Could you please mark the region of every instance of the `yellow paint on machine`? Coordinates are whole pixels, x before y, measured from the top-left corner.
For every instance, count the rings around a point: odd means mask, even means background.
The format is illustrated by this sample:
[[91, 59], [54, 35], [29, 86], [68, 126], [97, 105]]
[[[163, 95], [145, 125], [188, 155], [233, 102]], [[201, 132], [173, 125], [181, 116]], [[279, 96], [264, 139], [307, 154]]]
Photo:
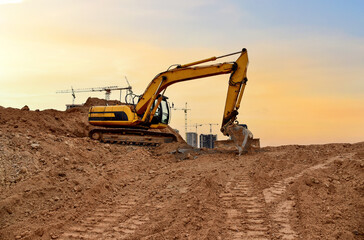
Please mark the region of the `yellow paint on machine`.
[[90, 112], [89, 117], [115, 117], [115, 114], [113, 113], [91, 113]]
[[[130, 121], [91, 121], [89, 122], [93, 124], [91, 125], [100, 126], [114, 126], [112, 127], [118, 126], [122, 127], [123, 126], [131, 126]], [[158, 124], [153, 124], [148, 127], [151, 129], [163, 129], [167, 127], [167, 125], [165, 124], [160, 123]]]
[[167, 127], [169, 125], [165, 124], [159, 123], [157, 124], [152, 124], [150, 127], [150, 128], [155, 129], [162, 129]]
[[[115, 117], [114, 121], [106, 120], [95, 120], [89, 119], [89, 123], [93, 125], [118, 127], [119, 126], [142, 127], [149, 128], [165, 128], [169, 120], [169, 114], [167, 98], [163, 99], [163, 93], [169, 86], [177, 83], [225, 74], [231, 74], [228, 83], [228, 91], [226, 99], [221, 131], [227, 136], [226, 127], [234, 123], [236, 119], [244, 91], [247, 80], [246, 75], [247, 71], [248, 59], [247, 51], [244, 47], [241, 51], [217, 57], [213, 57], [187, 64], [168, 70], [157, 75], [149, 84], [136, 105], [96, 106], [90, 108], [89, 116], [93, 117], [93, 113], [102, 114], [105, 118], [107, 113], [113, 113], [117, 116], [116, 112], [124, 112], [127, 118], [120, 121]], [[235, 62], [224, 62], [216, 64], [200, 66], [193, 66], [198, 64], [207, 62], [233, 55], [240, 54], [238, 58]]]
[[127, 115], [128, 121], [118, 121], [112, 120], [114, 121], [96, 120], [89, 120], [89, 123], [96, 126], [116, 126], [114, 127], [121, 126], [133, 126], [139, 119], [137, 115], [131, 109], [129, 105], [116, 105], [112, 106], [95, 106], [90, 108], [88, 117], [115, 117], [115, 112], [123, 112]]

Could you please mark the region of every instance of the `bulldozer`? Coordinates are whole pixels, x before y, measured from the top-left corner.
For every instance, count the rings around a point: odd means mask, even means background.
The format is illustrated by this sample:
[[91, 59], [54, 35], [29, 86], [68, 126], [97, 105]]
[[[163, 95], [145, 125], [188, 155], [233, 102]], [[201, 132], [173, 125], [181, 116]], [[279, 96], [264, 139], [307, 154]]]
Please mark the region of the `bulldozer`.
[[[247, 51], [245, 48], [240, 51], [217, 57], [212, 57], [186, 64], [181, 64], [173, 65], [166, 71], [160, 73], [151, 81], [142, 95], [126, 96], [126, 101], [124, 105], [104, 106], [94, 106], [89, 109], [88, 118], [90, 124], [97, 127], [89, 132], [90, 138], [104, 142], [114, 142], [126, 144], [143, 145], [151, 145], [155, 146], [160, 144], [173, 142], [177, 140], [175, 134], [158, 131], [154, 129], [162, 129], [168, 126], [170, 119], [170, 107], [165, 94], [166, 89], [173, 84], [214, 76], [225, 74], [230, 74], [228, 82], [228, 88], [221, 128], [221, 132], [226, 136], [230, 136], [240, 154], [252, 147], [259, 148], [259, 139], [253, 139], [253, 135], [245, 126], [238, 123], [237, 120], [238, 111], [247, 81], [246, 73], [247, 75], [248, 57]], [[225, 62], [208, 65], [199, 65], [236, 54], [240, 54], [236, 61], [232, 62]]]

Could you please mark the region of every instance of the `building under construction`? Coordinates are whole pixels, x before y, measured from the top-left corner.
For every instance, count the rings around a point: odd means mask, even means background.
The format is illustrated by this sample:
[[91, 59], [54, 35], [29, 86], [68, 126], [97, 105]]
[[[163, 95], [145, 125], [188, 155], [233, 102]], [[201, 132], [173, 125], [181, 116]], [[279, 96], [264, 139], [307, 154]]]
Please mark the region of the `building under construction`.
[[217, 135], [215, 134], [200, 134], [200, 148], [214, 148], [214, 143], [217, 139]]
[[187, 139], [187, 144], [188, 144], [193, 147], [197, 148], [198, 146], [198, 142], [197, 133], [193, 132], [187, 132], [186, 134], [187, 138], [186, 141]]

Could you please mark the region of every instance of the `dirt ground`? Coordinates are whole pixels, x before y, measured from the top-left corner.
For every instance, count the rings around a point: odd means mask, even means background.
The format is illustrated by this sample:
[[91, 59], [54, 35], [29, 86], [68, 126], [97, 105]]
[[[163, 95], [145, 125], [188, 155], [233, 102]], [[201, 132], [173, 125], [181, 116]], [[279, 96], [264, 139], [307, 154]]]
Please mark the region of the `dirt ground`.
[[143, 147], [101, 143], [88, 139], [87, 134], [92, 127], [87, 124], [87, 107], [63, 111], [50, 110], [32, 111], [0, 107], [0, 239], [238, 239], [364, 239], [364, 142], [353, 144], [334, 144], [301, 146], [295, 145], [262, 148], [259, 152], [238, 156], [237, 152], [217, 149], [185, 152], [178, 151], [184, 144], [181, 140], [177, 143], [155, 147]]

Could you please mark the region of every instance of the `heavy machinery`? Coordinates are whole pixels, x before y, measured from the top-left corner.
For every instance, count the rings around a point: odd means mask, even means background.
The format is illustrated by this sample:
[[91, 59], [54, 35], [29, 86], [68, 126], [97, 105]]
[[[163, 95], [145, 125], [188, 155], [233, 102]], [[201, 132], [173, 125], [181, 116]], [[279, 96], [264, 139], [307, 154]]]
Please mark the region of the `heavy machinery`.
[[[170, 118], [170, 110], [165, 91], [170, 85], [181, 82], [224, 74], [230, 74], [228, 85], [228, 89], [221, 129], [222, 133], [227, 136], [234, 134], [243, 134], [243, 132], [231, 131], [232, 127], [241, 127], [236, 122], [238, 111], [247, 81], [246, 75], [247, 71], [248, 59], [247, 51], [245, 48], [241, 51], [217, 57], [213, 57], [206, 59], [182, 65], [173, 65], [166, 71], [158, 74], [149, 84], [144, 93], [140, 96], [134, 96], [133, 100], [137, 97], [139, 97], [137, 102], [127, 102], [123, 105], [111, 106], [95, 106], [90, 108], [89, 113], [89, 124], [103, 128], [97, 128], [90, 131], [89, 136], [94, 139], [106, 142], [116, 142], [129, 144], [152, 145], [157, 145], [164, 142], [172, 142], [177, 140], [174, 134], [151, 130], [167, 128]], [[195, 66], [198, 65], [236, 54], [241, 54], [235, 62], [226, 62], [210, 65]], [[246, 143], [247, 138], [252, 138], [252, 136], [237, 136], [244, 137]]]

